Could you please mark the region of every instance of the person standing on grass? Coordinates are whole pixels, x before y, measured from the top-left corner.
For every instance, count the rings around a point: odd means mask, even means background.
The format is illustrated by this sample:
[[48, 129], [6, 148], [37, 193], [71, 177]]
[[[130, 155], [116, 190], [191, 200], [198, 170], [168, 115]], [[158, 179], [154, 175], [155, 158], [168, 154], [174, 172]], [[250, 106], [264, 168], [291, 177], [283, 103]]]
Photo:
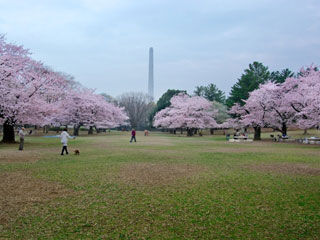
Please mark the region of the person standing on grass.
[[68, 134], [67, 129], [68, 128], [64, 128], [64, 129], [61, 134], [60, 136], [61, 140], [61, 142], [63, 145], [61, 155], [64, 155], [64, 150], [66, 153], [67, 155], [68, 153], [67, 146], [68, 142], [68, 138], [72, 138], [75, 139], [75, 137], [72, 137]]
[[20, 141], [19, 150], [22, 151], [24, 147], [24, 139], [25, 135], [26, 135], [24, 131], [26, 129], [23, 127], [19, 130], [18, 134], [19, 134]]
[[130, 143], [131, 143], [133, 139], [136, 143], [136, 132], [134, 128], [133, 127], [131, 134], [131, 138]]

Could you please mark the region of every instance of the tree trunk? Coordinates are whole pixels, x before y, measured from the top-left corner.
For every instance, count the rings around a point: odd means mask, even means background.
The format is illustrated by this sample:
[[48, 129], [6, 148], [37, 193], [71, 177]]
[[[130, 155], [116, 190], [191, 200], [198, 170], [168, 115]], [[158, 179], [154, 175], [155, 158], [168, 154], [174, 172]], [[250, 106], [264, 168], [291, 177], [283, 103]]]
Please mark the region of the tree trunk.
[[174, 129], [173, 132], [173, 134], [176, 134], [176, 129]]
[[261, 140], [261, 127], [254, 127], [254, 140]]
[[192, 128], [187, 128], [187, 136], [193, 136], [194, 132], [194, 129]]
[[194, 129], [194, 134], [196, 135], [198, 133], [198, 129], [196, 129], [198, 128]]
[[180, 133], [183, 134], [183, 130], [182, 127]]
[[3, 137], [2, 142], [5, 143], [15, 143], [15, 136], [14, 129], [14, 125], [9, 124], [8, 120], [7, 122], [6, 120], [3, 125]]
[[306, 135], [307, 133], [307, 129], [304, 129], [304, 133], [302, 134]]
[[75, 136], [79, 136], [80, 124], [79, 126], [75, 125], [74, 124], [74, 128], [73, 135]]
[[210, 134], [213, 135], [214, 135], [214, 128], [211, 128], [210, 130]]
[[101, 133], [100, 132], [100, 130], [95, 126], [94, 126], [96, 130], [97, 134]]
[[283, 122], [282, 127], [281, 131], [282, 129], [282, 134], [285, 135], [287, 135], [287, 128], [286, 123], [284, 123]]
[[88, 134], [93, 134], [93, 128], [94, 127], [90, 126], [88, 132]]
[[48, 133], [49, 129], [49, 127], [50, 126], [46, 125], [44, 126], [43, 127], [43, 133]]

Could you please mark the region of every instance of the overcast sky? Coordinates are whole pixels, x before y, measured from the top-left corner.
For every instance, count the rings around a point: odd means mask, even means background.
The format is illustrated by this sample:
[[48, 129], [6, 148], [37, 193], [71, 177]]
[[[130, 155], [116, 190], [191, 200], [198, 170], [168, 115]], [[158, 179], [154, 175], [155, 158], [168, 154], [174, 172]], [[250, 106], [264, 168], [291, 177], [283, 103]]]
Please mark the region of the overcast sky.
[[148, 55], [149, 47], [154, 47], [154, 63], [155, 97], [159, 98], [167, 89], [182, 89], [192, 93], [196, 86], [213, 83], [227, 93], [251, 62], [260, 61], [273, 71], [288, 68], [296, 72], [302, 67], [312, 63], [320, 64], [320, 0], [314, 0], [117, 0], [0, 0], [0, 33], [5, 34], [8, 41], [23, 45], [33, 53], [33, 57], [58, 71], [62, 71], [72, 75], [84, 85], [115, 96], [124, 92], [133, 91], [147, 92], [148, 70]]

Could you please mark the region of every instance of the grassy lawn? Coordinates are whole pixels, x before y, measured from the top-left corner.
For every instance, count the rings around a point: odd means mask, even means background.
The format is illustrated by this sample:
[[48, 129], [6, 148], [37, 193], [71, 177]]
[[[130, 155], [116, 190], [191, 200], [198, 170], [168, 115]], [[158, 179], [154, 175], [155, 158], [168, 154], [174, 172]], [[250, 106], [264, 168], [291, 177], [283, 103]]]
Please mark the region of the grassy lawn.
[[[0, 145], [0, 239], [245, 239], [320, 239], [320, 146], [266, 141], [247, 143], [228, 143], [223, 136], [184, 137], [158, 133], [153, 133], [148, 137], [144, 137], [139, 131], [136, 143], [129, 143], [129, 133], [112, 132], [105, 135], [83, 136], [69, 142], [69, 155], [60, 156], [60, 142], [58, 138], [26, 137], [24, 152], [17, 151], [18, 145]], [[73, 149], [80, 149], [79, 157], [72, 153]]]

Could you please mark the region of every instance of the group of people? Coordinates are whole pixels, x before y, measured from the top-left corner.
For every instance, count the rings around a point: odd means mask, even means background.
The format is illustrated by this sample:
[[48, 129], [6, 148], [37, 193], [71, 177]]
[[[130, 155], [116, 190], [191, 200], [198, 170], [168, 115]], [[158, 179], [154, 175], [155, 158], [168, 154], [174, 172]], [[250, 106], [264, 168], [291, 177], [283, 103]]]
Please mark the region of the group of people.
[[[65, 127], [60, 135], [61, 142], [62, 144], [62, 148], [61, 155], [68, 154], [68, 148], [67, 150], [68, 143], [68, 139], [75, 139], [75, 137], [71, 137], [68, 133], [67, 127], [66, 129]], [[19, 130], [18, 134], [20, 139], [19, 150], [22, 151], [24, 147], [24, 139], [26, 134], [25, 132], [25, 128], [23, 127]], [[133, 139], [135, 143], [136, 141], [136, 133], [135, 129], [132, 129], [130, 143], [132, 143]], [[149, 134], [148, 130], [145, 130], [144, 133], [145, 136], [148, 136]]]
[[[133, 128], [131, 132], [131, 138], [130, 143], [132, 143], [133, 139], [136, 143], [136, 132], [134, 128]], [[146, 128], [146, 130], [144, 130], [144, 136], [149, 136], [149, 132]]]
[[[64, 155], [64, 151], [67, 155], [68, 153], [68, 148], [67, 150], [68, 143], [68, 138], [75, 139], [75, 137], [71, 137], [68, 133], [67, 131], [69, 131], [65, 127], [60, 135], [61, 142], [62, 144], [62, 148], [61, 155]], [[22, 151], [24, 147], [24, 140], [26, 133], [25, 134], [25, 129], [23, 126], [19, 131], [18, 133], [20, 142], [19, 146], [19, 150]], [[30, 135], [33, 132], [29, 132]]]

